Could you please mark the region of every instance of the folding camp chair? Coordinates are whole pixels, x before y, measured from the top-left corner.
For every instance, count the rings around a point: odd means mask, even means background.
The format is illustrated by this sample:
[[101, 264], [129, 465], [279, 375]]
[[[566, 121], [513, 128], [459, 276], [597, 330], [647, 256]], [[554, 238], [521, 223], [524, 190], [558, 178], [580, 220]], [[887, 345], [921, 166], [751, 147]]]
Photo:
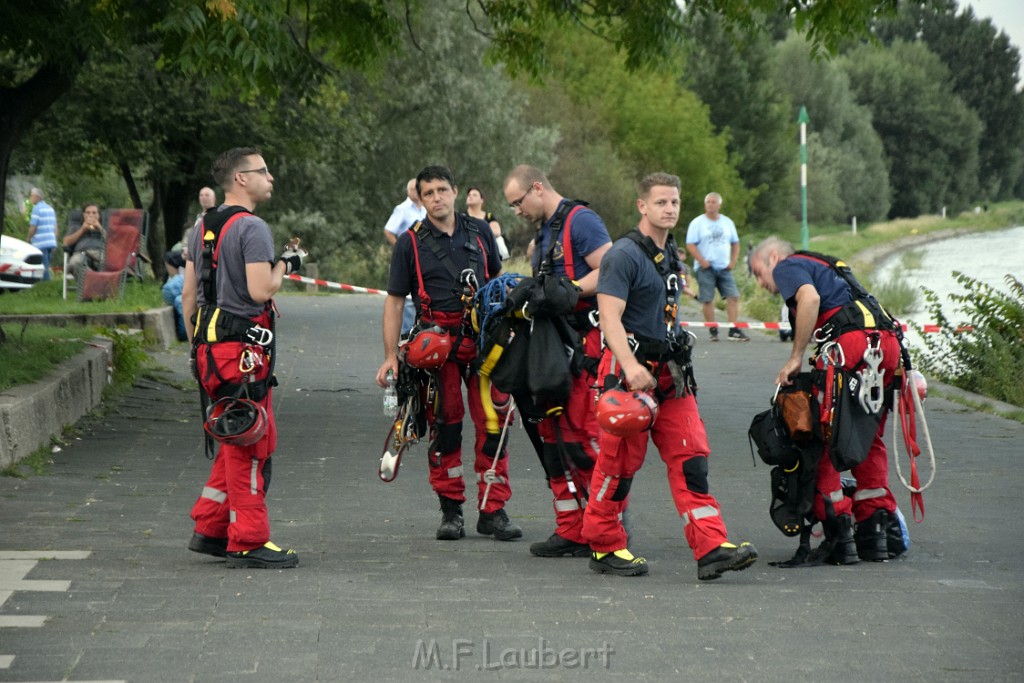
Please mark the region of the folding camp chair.
[[122, 217], [112, 211], [108, 216], [107, 233], [103, 264], [100, 270], [92, 270], [83, 264], [76, 274], [78, 285], [78, 297], [80, 301], [114, 298], [122, 295], [126, 277], [132, 257], [137, 253], [141, 232], [134, 224], [133, 216]]
[[[68, 282], [68, 261], [73, 252], [73, 247], [61, 246], [63, 253], [63, 265], [61, 273], [63, 284], [62, 295], [64, 300], [67, 300]], [[77, 231], [82, 227], [83, 221], [83, 212], [80, 210], [71, 210], [68, 216], [68, 226], [65, 235], [70, 235]]]
[[151, 259], [145, 254], [148, 236], [148, 212], [140, 209], [110, 209], [105, 212], [105, 225], [109, 226], [115, 223], [133, 225], [140, 233], [139, 244], [129, 257], [127, 266], [129, 276], [134, 277], [142, 282], [144, 273], [142, 263], [151, 263]]

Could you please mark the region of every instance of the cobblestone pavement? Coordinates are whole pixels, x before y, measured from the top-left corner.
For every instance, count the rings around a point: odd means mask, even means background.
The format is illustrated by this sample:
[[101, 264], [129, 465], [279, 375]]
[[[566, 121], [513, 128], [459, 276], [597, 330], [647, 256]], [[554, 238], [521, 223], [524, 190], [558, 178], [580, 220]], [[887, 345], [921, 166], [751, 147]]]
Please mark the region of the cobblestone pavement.
[[[669, 496], [662, 463], [652, 451], [634, 486], [631, 501], [632, 549], [650, 560], [651, 575], [633, 579], [591, 573], [585, 559], [538, 559], [526, 547], [553, 530], [551, 503], [538, 462], [518, 428], [512, 437], [510, 514], [524, 529], [523, 541], [503, 543], [475, 534], [475, 512], [467, 512], [468, 537], [455, 543], [433, 540], [440, 513], [426, 480], [425, 445], [411, 450], [395, 483], [380, 483], [375, 472], [387, 426], [373, 377], [381, 358], [379, 296], [282, 297], [275, 402], [280, 434], [269, 498], [274, 541], [299, 551], [301, 566], [283, 571], [227, 570], [223, 562], [187, 551], [190, 508], [208, 472], [195, 393], [170, 385], [186, 383], [184, 347], [159, 355], [171, 383], [143, 380], [121, 401], [82, 421], [44, 475], [0, 479], [0, 681], [437, 681], [442, 680], [757, 681], [1004, 681], [1024, 679], [1024, 583], [1019, 459], [1024, 426], [932, 397], [927, 405], [939, 472], [925, 499], [927, 518], [911, 527], [913, 547], [904, 560], [782, 571], [767, 564], [791, 556], [796, 542], [781, 535], [768, 519], [768, 467], [753, 465], [745, 431], [753, 414], [765, 407], [788, 347], [767, 334], [752, 331], [750, 344], [708, 343], [700, 330], [696, 357], [699, 398], [712, 442], [711, 485], [733, 538], [755, 542], [763, 558], [753, 568], [701, 583]], [[901, 509], [909, 513], [909, 496], [892, 475]]]

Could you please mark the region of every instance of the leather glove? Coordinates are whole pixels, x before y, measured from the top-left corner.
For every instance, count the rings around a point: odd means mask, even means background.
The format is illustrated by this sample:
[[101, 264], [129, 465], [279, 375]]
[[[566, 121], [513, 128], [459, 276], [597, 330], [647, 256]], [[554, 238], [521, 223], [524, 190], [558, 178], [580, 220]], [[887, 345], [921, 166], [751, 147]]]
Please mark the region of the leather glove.
[[289, 275], [298, 272], [301, 268], [304, 259], [309, 254], [299, 248], [300, 239], [294, 238], [286, 244], [279, 260], [285, 263], [286, 267], [285, 275]]

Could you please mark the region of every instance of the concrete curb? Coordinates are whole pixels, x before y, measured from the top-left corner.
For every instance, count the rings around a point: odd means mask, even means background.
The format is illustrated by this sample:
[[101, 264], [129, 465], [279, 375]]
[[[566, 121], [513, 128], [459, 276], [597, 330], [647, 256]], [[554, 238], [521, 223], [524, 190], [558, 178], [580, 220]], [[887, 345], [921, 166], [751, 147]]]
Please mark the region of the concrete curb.
[[58, 366], [46, 379], [31, 385], [13, 387], [0, 394], [0, 467], [5, 467], [28, 456], [41, 446], [48, 444], [52, 437], [60, 435], [64, 427], [74, 423], [101, 403], [103, 391], [109, 382], [109, 374], [113, 359], [113, 343], [110, 339], [97, 338], [81, 353]]
[[152, 346], [167, 350], [176, 339], [173, 309], [169, 305], [159, 308], [133, 313], [60, 314], [24, 315], [0, 315], [0, 324], [18, 324], [26, 322], [63, 327], [74, 325], [116, 328], [120, 327], [141, 330]]

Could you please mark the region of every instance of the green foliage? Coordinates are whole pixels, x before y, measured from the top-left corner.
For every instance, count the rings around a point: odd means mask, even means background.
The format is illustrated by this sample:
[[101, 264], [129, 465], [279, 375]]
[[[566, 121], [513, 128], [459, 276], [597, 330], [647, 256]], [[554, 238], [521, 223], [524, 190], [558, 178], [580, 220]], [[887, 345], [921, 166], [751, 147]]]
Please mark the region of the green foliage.
[[69, 291], [67, 300], [62, 300], [62, 284], [58, 278], [36, 284], [32, 288], [0, 295], [0, 314], [28, 314], [71, 313], [84, 314], [132, 311], [143, 311], [164, 306], [159, 282], [151, 280], [141, 283], [131, 279], [126, 283], [123, 297], [119, 299], [79, 302], [74, 291]]
[[872, 110], [874, 127], [882, 140], [890, 167], [889, 177], [892, 189], [891, 217], [914, 216], [924, 213], [936, 213], [945, 205], [957, 211], [967, 206], [977, 193], [978, 147], [981, 125], [976, 115], [956, 96], [951, 96], [948, 70], [923, 44], [896, 42], [886, 51], [864, 45], [850, 52], [841, 62], [859, 102]]
[[125, 328], [104, 328], [100, 333], [113, 341], [113, 382], [116, 390], [131, 386], [149, 358], [144, 349], [144, 344], [141, 336]]
[[[94, 330], [79, 327], [61, 328], [38, 324], [13, 325], [7, 322], [4, 326], [8, 338], [0, 349], [3, 361], [0, 365], [0, 392], [14, 386], [36, 382], [46, 376], [55, 366], [77, 354], [84, 346], [87, 340], [93, 336]], [[11, 298], [5, 294], [1, 299]]]
[[716, 131], [726, 138], [731, 163], [736, 167], [753, 201], [747, 219], [752, 224], [767, 227], [775, 227], [790, 220], [791, 192], [779, 191], [798, 186], [798, 155], [793, 140], [795, 117], [790, 117], [790, 103], [778, 79], [770, 78], [772, 45], [769, 36], [761, 32], [737, 38], [726, 33], [721, 16], [697, 17], [689, 26], [682, 80], [709, 107], [710, 119]]
[[[810, 120], [808, 127], [808, 218], [814, 222], [847, 222], [853, 215], [862, 221], [877, 220], [885, 217], [890, 207], [888, 171], [881, 140], [873, 128], [870, 110], [856, 103], [847, 78], [835, 62], [811, 58], [805, 38], [793, 32], [774, 50], [773, 78], [791, 101], [790, 121], [796, 121], [800, 106], [806, 107]], [[788, 193], [792, 215], [798, 216], [800, 211], [800, 193]]]
[[[1024, 385], [1021, 381], [1020, 367], [1024, 367], [1024, 283], [1010, 274], [1005, 275], [1006, 291], [999, 290], [955, 270], [952, 274], [964, 293], [950, 295], [951, 302], [958, 305], [954, 314], [966, 317], [955, 321], [947, 316], [938, 297], [933, 291], [925, 290], [925, 296], [930, 317], [941, 327], [938, 334], [922, 334], [925, 349], [918, 361], [923, 370], [964, 389], [1024, 407]], [[959, 326], [971, 326], [970, 332], [956, 332]]]
[[1007, 35], [997, 30], [989, 20], [975, 16], [973, 8], [964, 1], [959, 12], [955, 0], [946, 0], [932, 7], [911, 3], [902, 3], [899, 16], [879, 22], [875, 32], [886, 43], [898, 38], [908, 42], [919, 40], [941, 59], [950, 72], [952, 89], [981, 120], [982, 130], [979, 142], [979, 177], [981, 196], [988, 199], [1009, 198], [1024, 173], [1024, 96], [1019, 87], [1020, 54]]

